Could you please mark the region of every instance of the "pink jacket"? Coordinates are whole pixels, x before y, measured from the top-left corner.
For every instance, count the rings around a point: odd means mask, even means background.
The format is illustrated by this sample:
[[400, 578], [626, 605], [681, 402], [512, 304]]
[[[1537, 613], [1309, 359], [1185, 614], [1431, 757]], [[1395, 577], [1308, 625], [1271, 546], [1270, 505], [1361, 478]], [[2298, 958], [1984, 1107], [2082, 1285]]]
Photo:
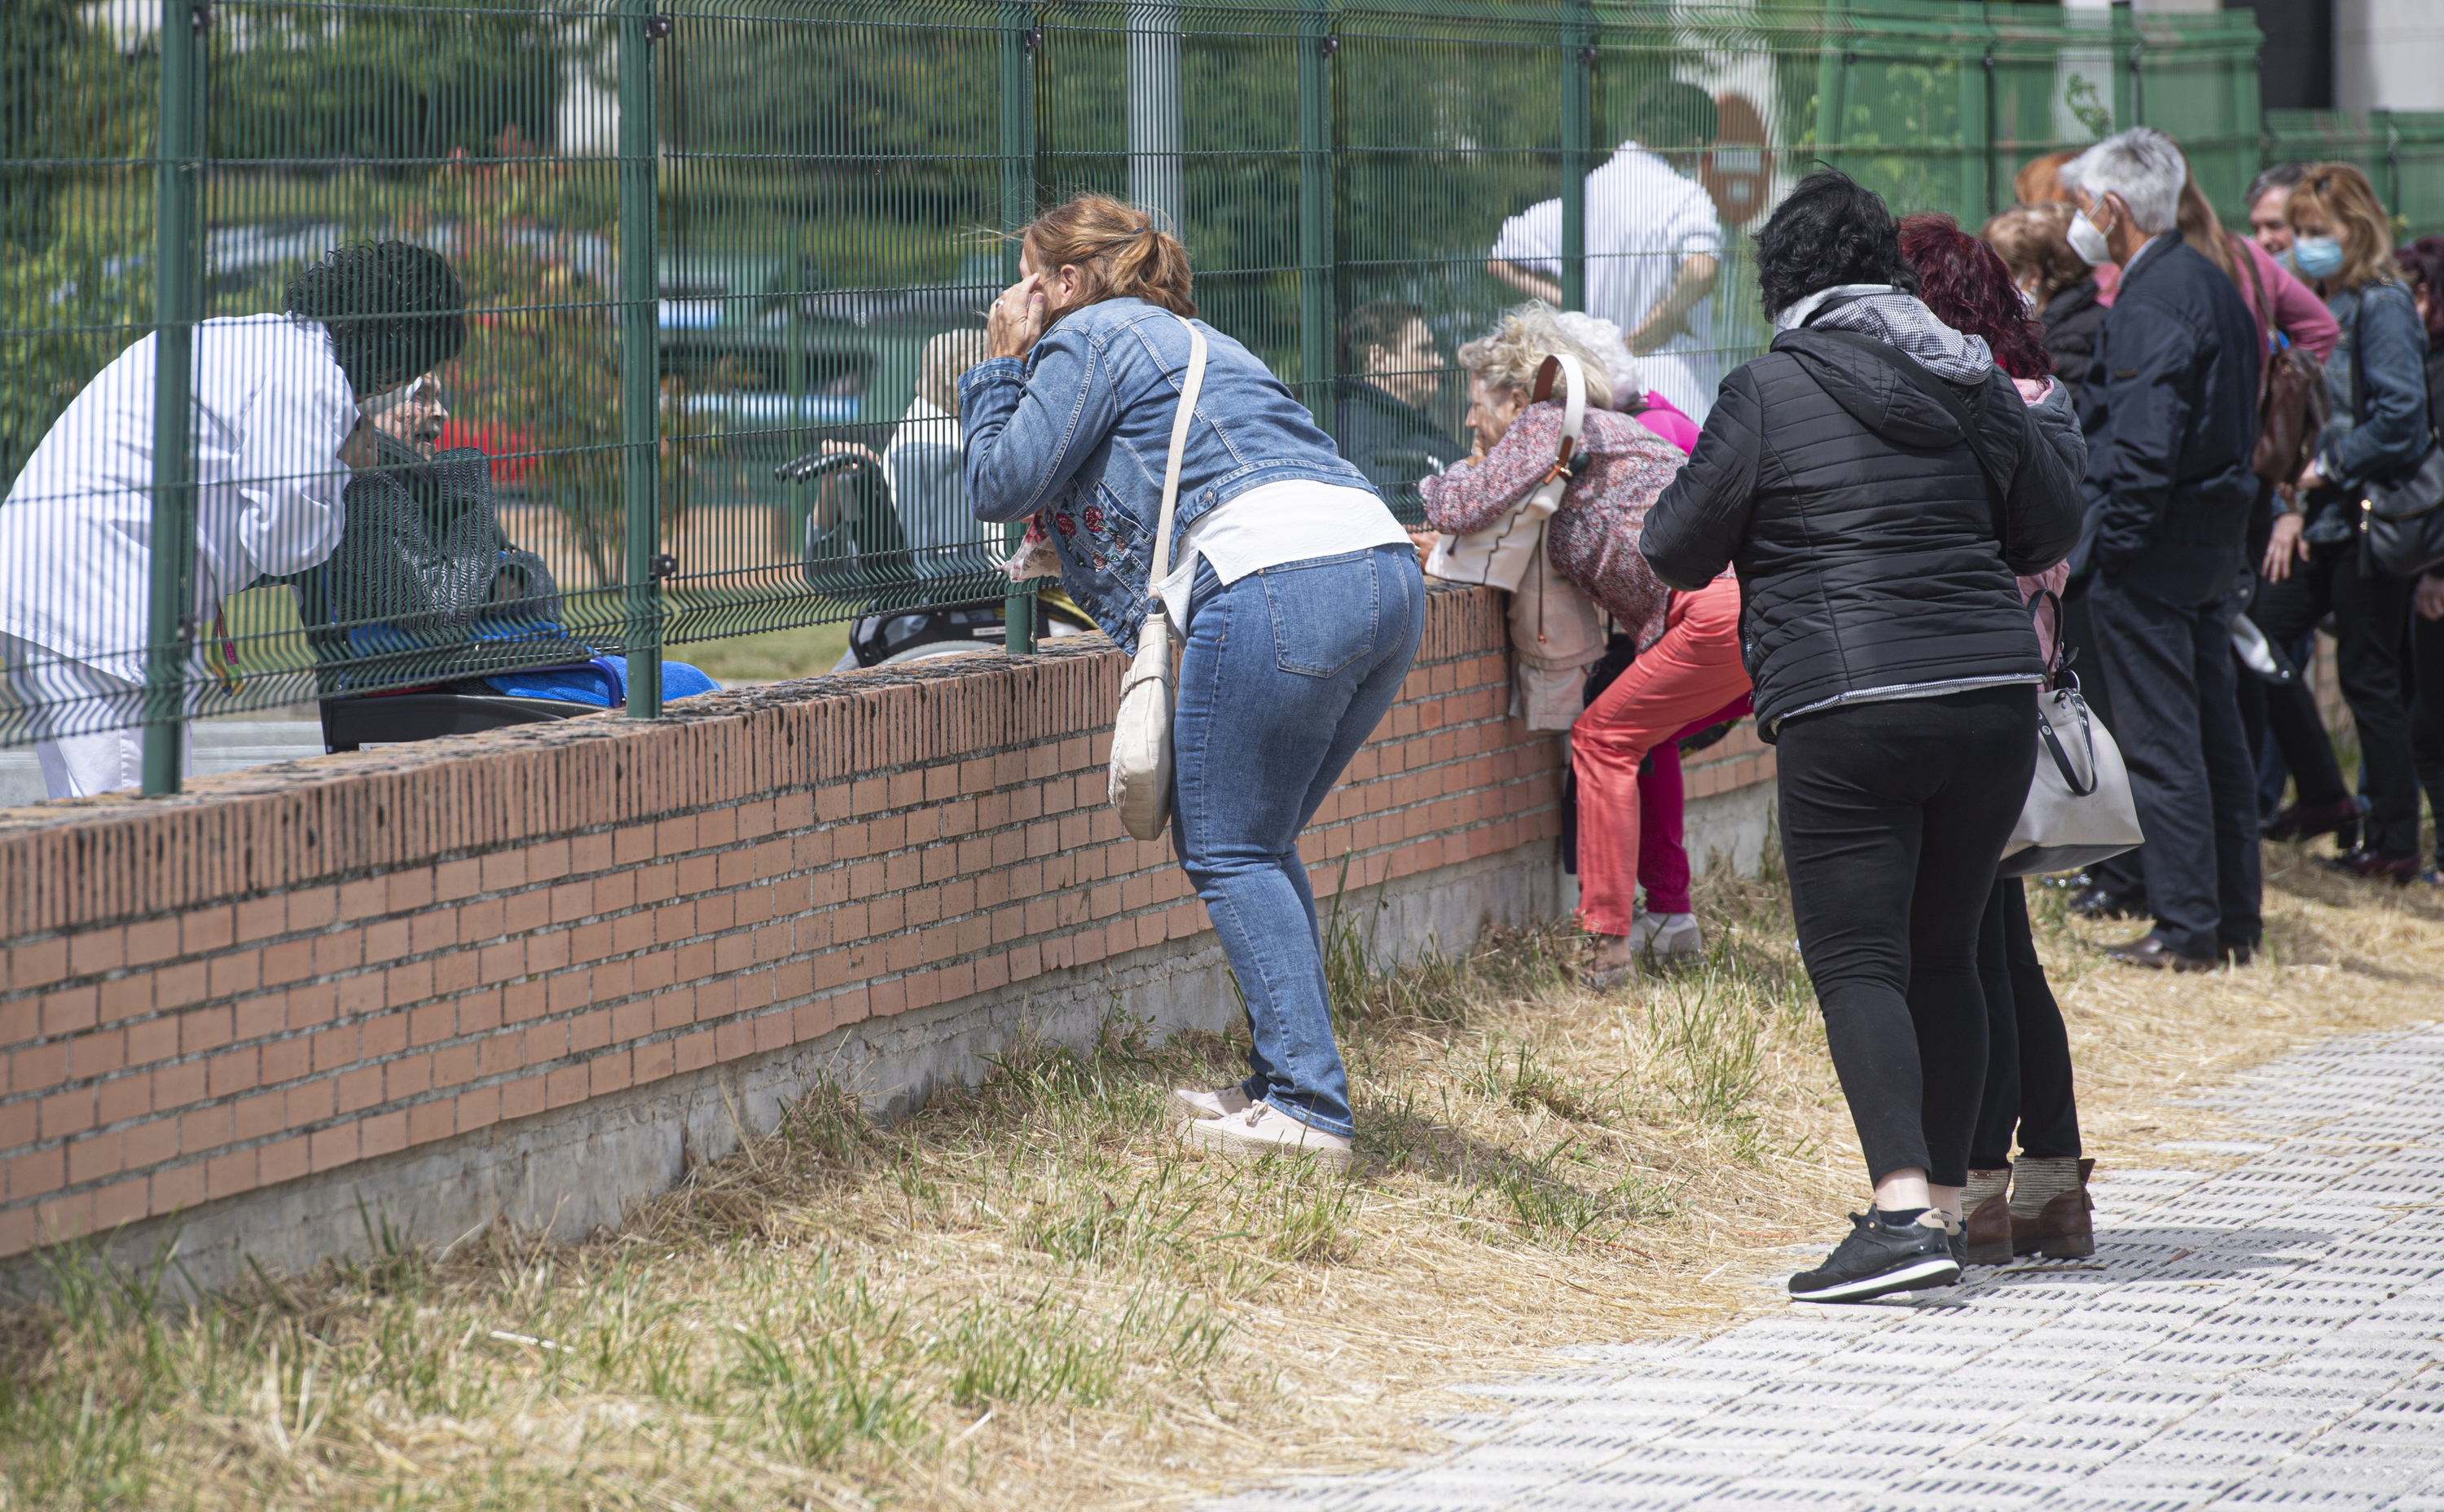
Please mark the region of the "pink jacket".
[[[2059, 597], [2067, 582], [2070, 568], [2066, 560], [2036, 577], [2023, 576], [2016, 579], [2025, 604], [2034, 599], [2041, 591], [2050, 591]], [[2050, 666], [2060, 627], [2057, 615], [2046, 615], [2038, 618], [2034, 626], [2040, 642], [2042, 658]], [[2026, 404], [2034, 405], [2043, 400], [2055, 380], [2050, 377], [2038, 379], [2012, 379]]]
[[[2258, 326], [2262, 350], [2271, 350], [2273, 330], [2281, 330], [2292, 342], [2324, 361], [2331, 355], [2339, 341], [2339, 326], [2323, 300], [2252, 239], [2227, 232], [2237, 252], [2242, 248], [2260, 283], [2250, 281], [2247, 268], [2242, 269], [2238, 286]], [[2258, 297], [2259, 283], [2273, 308], [2271, 329]]]
[[1693, 452], [1700, 432], [1696, 423], [1675, 406], [1659, 392], [1649, 391], [1643, 397], [1645, 408], [1635, 419], [1686, 455]]
[[[2251, 239], [2227, 230], [2226, 236], [2236, 256], [2245, 257], [2263, 284], [2267, 302], [2273, 305], [2271, 326], [2258, 298], [2258, 285], [2249, 278], [2249, 268], [2238, 268], [2237, 286], [2258, 327], [2262, 352], [2270, 351], [2273, 332], [2280, 329], [2293, 344], [2308, 350], [2322, 361], [2327, 359], [2339, 341], [2339, 328], [2323, 300]], [[2111, 264], [2095, 268], [2101, 304], [2110, 307], [2118, 291], [2120, 269]]]

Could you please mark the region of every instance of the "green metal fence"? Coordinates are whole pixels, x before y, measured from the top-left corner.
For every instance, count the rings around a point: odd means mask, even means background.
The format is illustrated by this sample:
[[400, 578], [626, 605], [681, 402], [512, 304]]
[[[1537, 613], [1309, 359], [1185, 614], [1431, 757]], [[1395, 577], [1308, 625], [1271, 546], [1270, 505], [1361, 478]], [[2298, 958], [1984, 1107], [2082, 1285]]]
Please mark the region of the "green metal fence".
[[2344, 112], [2280, 110], [2266, 112], [2265, 159], [2270, 163], [2288, 159], [2348, 161], [2361, 168], [2394, 216], [2398, 240], [2444, 231], [2444, 112]]
[[[1449, 351], [1531, 288], [1639, 331], [1660, 291], [1711, 257], [1712, 291], [1673, 326], [1639, 333], [1644, 380], [1700, 411], [1718, 373], [1764, 343], [1744, 240], [1786, 187], [1821, 158], [1870, 181], [1903, 210], [1945, 209], [1972, 225], [2010, 200], [2010, 175], [2027, 157], [2139, 121], [2173, 131], [2227, 211], [2260, 160], [2253, 29], [2246, 14], [2159, 17], [2011, 4], [1452, 3], [1242, 5], [787, 0], [165, 0], [157, 10], [13, 0], [0, 137], [0, 530], [29, 564], [0, 568], [1, 745], [141, 723], [148, 791], [176, 786], [180, 721], [200, 714], [505, 674], [587, 650], [650, 660], [707, 639], [1004, 594], [991, 555], [1007, 542], [965, 518], [947, 381], [979, 352], [980, 310], [1017, 267], [1004, 231], [1078, 189], [1116, 193], [1165, 214], [1190, 248], [1204, 316], [1260, 353], [1335, 433], [1368, 433], [1369, 470], [1414, 516], [1416, 477], [1463, 452]], [[452, 412], [437, 444], [481, 451], [451, 492], [394, 441], [353, 475], [270, 477], [226, 459], [213, 320], [281, 310], [286, 282], [331, 246], [398, 237], [446, 256], [467, 289], [466, 344], [432, 375]], [[477, 495], [522, 563], [491, 607], [417, 618], [368, 609], [360, 577], [393, 540], [298, 540], [245, 557], [225, 548], [262, 494], [348, 496], [387, 478], [423, 501], [433, 539]], [[52, 444], [134, 449], [112, 468], [27, 468], [77, 396], [148, 334], [157, 358], [149, 411]], [[39, 481], [115, 477], [110, 498], [44, 495]], [[110, 640], [56, 632], [82, 618], [141, 627]], [[634, 678], [627, 712], [658, 713], [656, 679]], [[279, 567], [250, 583], [218, 581], [231, 560]], [[1014, 599], [1009, 644], [1024, 651], [1036, 616]]]

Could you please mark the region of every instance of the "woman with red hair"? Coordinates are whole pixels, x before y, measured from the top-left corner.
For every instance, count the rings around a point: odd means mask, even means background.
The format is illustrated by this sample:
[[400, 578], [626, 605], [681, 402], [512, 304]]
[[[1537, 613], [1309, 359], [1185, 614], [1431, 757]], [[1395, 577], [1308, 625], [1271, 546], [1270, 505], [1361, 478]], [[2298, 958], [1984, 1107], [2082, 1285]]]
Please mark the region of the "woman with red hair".
[[[1989, 1046], [1985, 1087], [1971, 1146], [1969, 1182], [1962, 1200], [1969, 1261], [1990, 1263], [2039, 1251], [2049, 1257], [2084, 1256], [2094, 1249], [2085, 1184], [2092, 1163], [2082, 1158], [2066, 1030], [2033, 946], [2022, 881], [2011, 876], [1996, 880], [1980, 927], [1978, 968], [1987, 1004]], [[2064, 385], [2054, 377], [2042, 323], [2032, 318], [2004, 261], [1991, 247], [1962, 230], [1949, 215], [1925, 212], [1899, 222], [1900, 249], [1921, 282], [1920, 297], [1936, 317], [1964, 335], [1982, 338], [2031, 408], [2031, 417], [2075, 476], [2083, 476], [2087, 451]], [[2018, 579], [2024, 600], [2063, 590], [2068, 567], [2058, 564], [2041, 577]], [[2036, 629], [2049, 665], [2057, 626], [2040, 610]], [[2023, 1148], [2016, 1172], [2009, 1157], [2015, 1126]]]

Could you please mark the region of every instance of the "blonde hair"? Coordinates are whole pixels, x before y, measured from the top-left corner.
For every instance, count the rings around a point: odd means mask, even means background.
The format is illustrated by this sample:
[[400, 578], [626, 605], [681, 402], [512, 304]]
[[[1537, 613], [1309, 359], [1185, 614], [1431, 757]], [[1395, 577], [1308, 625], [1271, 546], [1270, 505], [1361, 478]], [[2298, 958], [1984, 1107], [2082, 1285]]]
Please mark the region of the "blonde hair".
[[2015, 197], [2023, 207], [2054, 203], [2070, 204], [2070, 197], [2062, 181], [2062, 169], [2080, 155], [2080, 149], [2071, 149], [2046, 154], [2024, 164], [2013, 176]]
[[1539, 370], [1547, 355], [1565, 352], [1579, 359], [1584, 373], [1588, 403], [1598, 408], [1612, 408], [1614, 389], [1609, 360], [1565, 325], [1557, 310], [1538, 300], [1506, 310], [1492, 333], [1461, 345], [1455, 355], [1459, 365], [1489, 387], [1531, 392]]
[[2309, 165], [2285, 203], [2286, 221], [2296, 230], [2302, 210], [2314, 206], [2335, 231], [2344, 252], [2344, 264], [2334, 282], [2344, 287], [2359, 287], [2374, 282], [2393, 280], [2397, 275], [2390, 221], [2363, 171], [2348, 163], [2320, 162]]
[[1186, 318], [1196, 315], [1188, 255], [1178, 239], [1159, 229], [1152, 215], [1111, 196], [1089, 192], [1042, 213], [1019, 236], [1038, 272], [1049, 273], [1065, 266], [1075, 266], [1082, 273], [1080, 306], [1116, 298], [1138, 298]]
[[2090, 278], [2090, 268], [2070, 248], [2066, 232], [2076, 210], [2065, 202], [2052, 201], [2016, 206], [1997, 213], [1983, 226], [1979, 236], [1996, 250], [2016, 283], [2035, 277], [2033, 299], [2040, 311], [2060, 291]]

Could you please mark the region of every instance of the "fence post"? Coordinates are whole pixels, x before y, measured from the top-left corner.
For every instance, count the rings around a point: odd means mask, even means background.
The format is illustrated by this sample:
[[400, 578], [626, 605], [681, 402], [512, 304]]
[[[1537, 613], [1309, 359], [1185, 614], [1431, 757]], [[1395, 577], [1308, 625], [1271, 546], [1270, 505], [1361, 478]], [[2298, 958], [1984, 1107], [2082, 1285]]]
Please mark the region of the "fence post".
[[1820, 19], [1819, 65], [1817, 85], [1816, 157], [1836, 170], [1841, 166], [1840, 147], [1847, 76], [1853, 56], [1848, 50], [1847, 0], [1825, 0]]
[[1185, 236], [1184, 142], [1180, 17], [1177, 0], [1136, 0], [1126, 9], [1126, 125], [1130, 198], [1139, 207], [1157, 213], [1174, 234]]
[[1585, 184], [1592, 131], [1590, 76], [1595, 58], [1588, 0], [1573, 0], [1573, 22], [1565, 50], [1563, 96], [1562, 271], [1563, 306], [1570, 311], [1586, 309]]
[[[999, 113], [999, 152], [1001, 166], [1001, 222], [1004, 232], [1014, 233], [1033, 219], [1035, 138], [1034, 54], [1041, 39], [1028, 6], [1019, 0], [1005, 0], [1001, 8]], [[1005, 653], [1015, 656], [1035, 653], [1035, 597], [1027, 584], [1013, 583], [1005, 595]], [[1014, 285], [1020, 278], [1020, 245], [1012, 239], [1003, 244], [1004, 285]], [[1010, 525], [1005, 534], [1006, 544], [1015, 551], [1024, 539], [1024, 522]]]
[[1301, 394], [1320, 428], [1329, 434], [1335, 430], [1333, 300], [1332, 280], [1334, 257], [1331, 58], [1339, 49], [1325, 0], [1303, 0], [1298, 60], [1298, 250], [1299, 254]]
[[1971, 39], [1977, 55], [1972, 62], [1965, 49], [1959, 68], [1959, 112], [1961, 141], [1960, 171], [1961, 210], [1957, 218], [1966, 226], [1980, 226], [1992, 210], [1991, 127], [1990, 106], [1993, 60], [1991, 35]]
[[201, 97], [197, 33], [209, 14], [191, 0], [162, 0], [156, 179], [154, 449], [148, 596], [148, 647], [143, 711], [142, 791], [149, 796], [179, 791], [189, 650], [194, 640], [195, 526], [190, 455], [194, 329], [201, 304], [199, 172]]
[[654, 12], [655, 0], [620, 0], [617, 34], [620, 273], [626, 622], [624, 640], [629, 668], [626, 713], [632, 719], [660, 716], [661, 578], [668, 565], [658, 553], [658, 279], [656, 117], [653, 44], [670, 26]]

